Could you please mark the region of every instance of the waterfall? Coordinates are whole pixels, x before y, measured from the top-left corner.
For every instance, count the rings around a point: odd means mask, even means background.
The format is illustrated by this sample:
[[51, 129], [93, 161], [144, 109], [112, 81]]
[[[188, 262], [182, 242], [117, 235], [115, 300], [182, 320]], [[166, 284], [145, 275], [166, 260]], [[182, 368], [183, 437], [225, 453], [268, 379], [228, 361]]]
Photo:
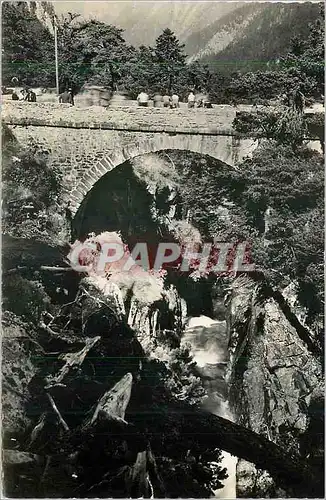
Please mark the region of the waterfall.
[[[190, 344], [192, 353], [201, 373], [204, 378], [204, 385], [207, 391], [208, 397], [204, 404], [205, 409], [216, 415], [220, 416], [229, 420], [234, 421], [227, 399], [227, 395], [226, 384], [224, 379], [226, 366], [228, 359], [228, 341], [226, 325], [226, 321], [216, 321], [206, 316], [190, 317], [182, 339], [182, 344]], [[236, 470], [237, 458], [224, 451], [221, 466], [226, 468], [229, 477], [224, 481], [224, 488], [215, 491], [216, 498], [232, 499], [236, 499]]]

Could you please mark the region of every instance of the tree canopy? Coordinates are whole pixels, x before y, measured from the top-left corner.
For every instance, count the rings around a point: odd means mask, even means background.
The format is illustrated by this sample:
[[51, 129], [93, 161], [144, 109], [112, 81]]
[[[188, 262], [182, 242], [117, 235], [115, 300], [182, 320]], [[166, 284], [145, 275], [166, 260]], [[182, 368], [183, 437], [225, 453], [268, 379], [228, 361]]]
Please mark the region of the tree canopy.
[[168, 28], [163, 31], [163, 33], [157, 38], [154, 50], [154, 60], [156, 64], [157, 77], [160, 82], [162, 87], [167, 89], [168, 93], [172, 91], [175, 84], [177, 84], [180, 74], [185, 68], [186, 64], [185, 61], [186, 57], [184, 53], [184, 45], [180, 44], [175, 34]]
[[60, 74], [60, 79], [63, 86], [69, 84], [78, 89], [85, 83], [94, 84], [99, 84], [112, 90], [115, 90], [117, 85], [126, 75], [126, 64], [131, 58], [134, 52], [133, 48], [127, 45], [122, 35], [123, 30], [96, 20], [86, 21], [80, 21], [75, 19], [64, 18], [60, 24], [58, 32], [59, 36]]
[[3, 83], [8, 86], [12, 84], [12, 78], [16, 77], [20, 85], [43, 86], [55, 86], [54, 39], [52, 24], [55, 22], [58, 28], [59, 77], [61, 89], [71, 85], [77, 92], [84, 84], [94, 84], [103, 86], [111, 90], [126, 90], [134, 99], [141, 89], [146, 89], [149, 93], [162, 92], [177, 92], [181, 98], [185, 98], [190, 90], [209, 92], [212, 100], [218, 103], [237, 102], [252, 102], [271, 99], [290, 91], [299, 84], [305, 96], [318, 97], [323, 92], [324, 72], [324, 7], [320, 6], [320, 17], [309, 26], [309, 37], [298, 36], [294, 37], [289, 52], [258, 71], [242, 73], [220, 74], [199, 61], [188, 64], [184, 46], [169, 28], [164, 29], [155, 42], [154, 46], [143, 46], [136, 48], [127, 44], [121, 29], [97, 20], [85, 20], [73, 12], [58, 19], [50, 2], [40, 2], [46, 21], [42, 20], [36, 10], [36, 2], [3, 2]]
[[30, 2], [30, 6], [25, 2], [8, 2], [2, 3], [2, 76], [3, 83], [6, 85], [12, 84], [12, 79], [16, 78], [20, 84], [27, 85], [52, 85], [55, 80], [54, 49], [53, 37], [46, 25], [41, 22], [36, 15], [35, 10], [35, 2]]

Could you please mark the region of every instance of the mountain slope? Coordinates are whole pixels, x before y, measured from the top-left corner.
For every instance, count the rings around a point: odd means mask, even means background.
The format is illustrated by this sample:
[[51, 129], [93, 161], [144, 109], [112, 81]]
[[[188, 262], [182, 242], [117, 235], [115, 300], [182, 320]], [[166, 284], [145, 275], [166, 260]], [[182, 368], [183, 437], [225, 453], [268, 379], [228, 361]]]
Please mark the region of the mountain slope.
[[213, 54], [218, 53], [228, 46], [238, 35], [239, 30], [243, 30], [251, 21], [255, 16], [259, 14], [264, 7], [264, 4], [252, 3], [248, 4], [241, 4], [238, 8], [219, 19], [201, 31], [193, 32], [185, 42], [186, 52], [189, 56], [189, 62], [194, 61]]
[[135, 46], [143, 45], [153, 45], [156, 39], [165, 28], [169, 27], [185, 45], [185, 51], [188, 56], [188, 62], [199, 60], [209, 65], [213, 70], [225, 73], [229, 73], [236, 70], [255, 70], [265, 68], [268, 61], [275, 60], [289, 50], [291, 38], [295, 35], [307, 35], [309, 23], [317, 17], [320, 6], [315, 3], [261, 3], [227, 2], [205, 3], [197, 1], [177, 2], [107, 2], [91, 1], [93, 2], [52, 2], [57, 15], [66, 14], [70, 11], [79, 13], [86, 19], [94, 18], [104, 22], [118, 26], [125, 30], [124, 35], [127, 42]]
[[[198, 60], [207, 63], [214, 69], [228, 68], [237, 69], [258, 69], [269, 61], [277, 58], [289, 50], [291, 38], [295, 35], [307, 36], [308, 32], [308, 24], [317, 17], [320, 5], [311, 3], [300, 4], [296, 3], [287, 4], [283, 3], [265, 3], [255, 4], [247, 4], [222, 18], [212, 25], [203, 33], [195, 33], [185, 42], [189, 52], [195, 47], [194, 40], [198, 39], [198, 48], [202, 39], [206, 43], [190, 57], [189, 61]], [[216, 31], [207, 42], [208, 36], [214, 29]]]
[[125, 38], [127, 42], [137, 46], [142, 45], [153, 45], [157, 37], [161, 34], [162, 30], [168, 27], [175, 32], [178, 38], [182, 41], [186, 40], [193, 32], [200, 32], [225, 15], [239, 7], [240, 3], [220, 2], [215, 3], [189, 2], [165, 2], [161, 1], [151, 2], [101, 2], [52, 2], [58, 15], [65, 14], [69, 11], [79, 13], [86, 18], [95, 18], [101, 21], [118, 26], [125, 30]]

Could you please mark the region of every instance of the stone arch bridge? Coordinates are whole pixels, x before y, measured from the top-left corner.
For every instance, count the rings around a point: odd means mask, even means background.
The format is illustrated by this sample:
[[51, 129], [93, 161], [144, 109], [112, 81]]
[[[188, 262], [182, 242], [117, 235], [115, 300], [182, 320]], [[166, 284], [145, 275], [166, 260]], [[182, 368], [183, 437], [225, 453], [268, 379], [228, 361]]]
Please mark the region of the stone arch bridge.
[[257, 146], [255, 138], [238, 134], [232, 128], [232, 122], [236, 115], [236, 108], [226, 105], [216, 106], [212, 109], [173, 109], [130, 107], [105, 108], [101, 107], [79, 108], [64, 104], [44, 103], [35, 103], [8, 101], [3, 103], [2, 118], [12, 131], [19, 142], [26, 144], [32, 140], [49, 154], [49, 162], [60, 169], [62, 181], [62, 195], [64, 203], [74, 216], [86, 195], [101, 177], [124, 162], [140, 155], [168, 149], [185, 150], [199, 153], [213, 157], [235, 168], [246, 156], [250, 155]]

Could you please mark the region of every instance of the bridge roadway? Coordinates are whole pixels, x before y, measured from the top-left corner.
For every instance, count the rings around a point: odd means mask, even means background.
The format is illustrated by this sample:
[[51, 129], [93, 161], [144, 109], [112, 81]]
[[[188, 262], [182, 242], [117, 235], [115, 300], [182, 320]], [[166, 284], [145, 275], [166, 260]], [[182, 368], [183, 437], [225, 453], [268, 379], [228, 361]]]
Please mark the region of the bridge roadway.
[[[151, 107], [147, 108], [138, 107], [133, 104], [110, 107], [93, 106], [88, 108], [73, 107], [67, 104], [49, 103], [50, 102], [36, 103], [4, 100], [2, 104], [2, 119], [4, 123], [11, 125], [53, 127], [82, 129], [123, 130], [133, 132], [145, 132], [200, 135], [231, 135], [240, 136], [232, 128], [232, 123], [237, 113], [260, 109], [271, 110], [271, 107], [255, 107], [247, 105], [242, 105], [235, 107], [228, 105], [216, 105], [211, 109], [196, 108], [190, 109], [184, 107], [177, 109], [155, 108]], [[324, 107], [316, 104], [313, 108], [308, 108], [304, 111], [309, 114], [324, 113]]]

